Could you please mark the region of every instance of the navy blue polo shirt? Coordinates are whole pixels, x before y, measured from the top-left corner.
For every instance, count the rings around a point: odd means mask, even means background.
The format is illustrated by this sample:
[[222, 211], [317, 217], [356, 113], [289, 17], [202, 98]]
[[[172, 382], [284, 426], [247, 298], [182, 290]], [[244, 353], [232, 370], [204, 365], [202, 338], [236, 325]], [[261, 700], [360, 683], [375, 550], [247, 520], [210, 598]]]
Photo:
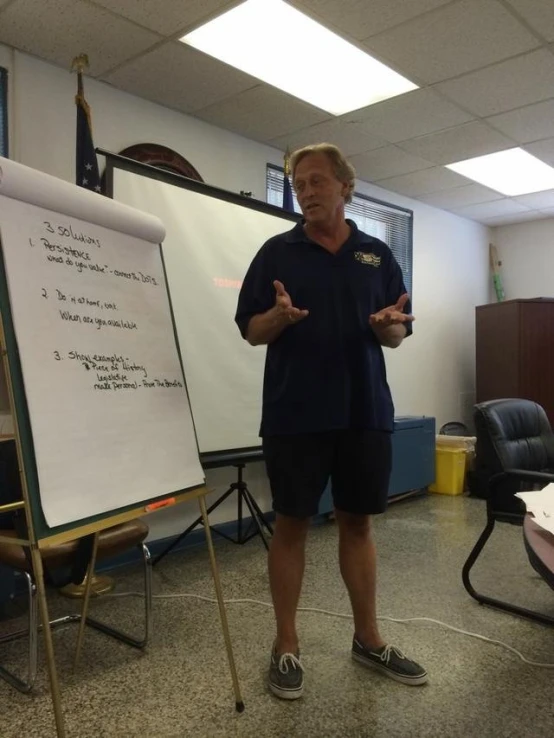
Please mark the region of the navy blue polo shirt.
[[[393, 430], [394, 409], [386, 374], [383, 350], [369, 324], [369, 315], [393, 304], [406, 291], [401, 270], [390, 249], [381, 241], [358, 230], [354, 222], [347, 220], [352, 232], [337, 254], [332, 254], [306, 236], [301, 222], [291, 230], [269, 239], [260, 249], [249, 267], [240, 292], [235, 320], [244, 338], [251, 317], [274, 307], [276, 296], [273, 280], [281, 280], [295, 307], [309, 310], [309, 315], [301, 321], [286, 327], [280, 336], [267, 347], [264, 379], [261, 436], [349, 429]], [[406, 323], [408, 334], [412, 331], [411, 323]], [[407, 303], [405, 310], [410, 313], [412, 307]]]

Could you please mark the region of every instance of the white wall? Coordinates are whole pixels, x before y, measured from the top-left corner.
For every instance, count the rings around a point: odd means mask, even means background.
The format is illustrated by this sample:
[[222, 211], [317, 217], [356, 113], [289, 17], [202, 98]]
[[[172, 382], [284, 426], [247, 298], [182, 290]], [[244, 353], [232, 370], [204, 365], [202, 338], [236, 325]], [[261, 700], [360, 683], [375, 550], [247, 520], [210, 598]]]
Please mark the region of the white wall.
[[[468, 420], [474, 392], [474, 306], [488, 301], [488, 250], [489, 232], [486, 227], [364, 183], [359, 183], [359, 191], [414, 210], [414, 271], [413, 288], [414, 310], [417, 319], [414, 336], [397, 351], [388, 351], [387, 362], [397, 413], [436, 416], [438, 425], [449, 420]], [[85, 82], [85, 93], [92, 110], [94, 140], [96, 145], [116, 152], [132, 144], [149, 141], [169, 146], [188, 158], [207, 182], [233, 191], [250, 190], [258, 199], [265, 199], [265, 163], [282, 164], [282, 152], [248, 140], [195, 119], [127, 94], [88, 78]], [[20, 162], [70, 181], [74, 180], [75, 96], [76, 80], [70, 73], [0, 46], [0, 63], [9, 67], [11, 82], [11, 156]], [[171, 508], [149, 517], [152, 538], [159, 538], [184, 529], [196, 514], [196, 510]], [[269, 509], [269, 493], [262, 463], [247, 467], [246, 479], [264, 509]], [[207, 472], [207, 484], [219, 493], [225, 489], [235, 470], [228, 468]], [[233, 496], [214, 518], [214, 522], [236, 518], [236, 503]]]
[[499, 256], [502, 263], [501, 270], [506, 299], [545, 297], [554, 297], [554, 218], [547, 219], [497, 227], [493, 230], [492, 241], [497, 247]]
[[362, 182], [359, 188], [361, 192], [414, 210], [413, 290], [414, 335], [397, 350], [386, 350], [388, 376], [398, 414], [436, 416], [438, 427], [449, 420], [460, 420], [471, 426], [475, 391], [475, 352], [474, 307], [489, 301], [489, 262], [488, 255], [489, 229], [477, 223]]
[[[91, 108], [94, 145], [116, 152], [131, 144], [154, 141], [176, 150], [192, 163], [207, 183], [237, 192], [243, 190], [252, 191], [255, 197], [265, 199], [265, 162], [282, 163], [282, 154], [275, 149], [258, 144], [190, 117], [122, 92], [106, 84], [85, 78], [85, 96]], [[15, 91], [12, 102], [14, 123], [11, 140], [11, 156], [22, 163], [69, 181], [74, 181], [76, 76], [26, 55], [15, 52], [11, 70], [11, 80]], [[99, 164], [103, 168], [103, 161], [100, 157]]]

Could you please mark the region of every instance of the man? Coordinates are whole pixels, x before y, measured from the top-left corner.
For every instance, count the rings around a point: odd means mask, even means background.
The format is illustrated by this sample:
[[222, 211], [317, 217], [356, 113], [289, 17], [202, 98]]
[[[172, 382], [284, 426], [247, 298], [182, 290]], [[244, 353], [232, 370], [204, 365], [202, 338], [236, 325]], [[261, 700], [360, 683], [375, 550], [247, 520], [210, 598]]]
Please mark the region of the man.
[[311, 516], [317, 513], [320, 498], [330, 477], [339, 532], [339, 567], [349, 594], [354, 618], [353, 658], [406, 684], [423, 684], [427, 679], [426, 670], [381, 638], [376, 619], [376, 555], [370, 531], [370, 516], [385, 511], [391, 467], [391, 438], [394, 410], [387, 381], [382, 346], [397, 348], [412, 331], [410, 305], [399, 266], [386, 244], [359, 231], [353, 221], [345, 220], [344, 205], [351, 201], [356, 172], [334, 145], [320, 144], [297, 150], [291, 157], [292, 179], [304, 220], [288, 232], [271, 238], [262, 247], [249, 267], [239, 297], [236, 320], [244, 338], [252, 345], [267, 344], [261, 431], [276, 520], [269, 555], [269, 576], [277, 629], [270, 662], [269, 687], [276, 696], [294, 700], [302, 695], [304, 681], [295, 622], [304, 569], [305, 543]]

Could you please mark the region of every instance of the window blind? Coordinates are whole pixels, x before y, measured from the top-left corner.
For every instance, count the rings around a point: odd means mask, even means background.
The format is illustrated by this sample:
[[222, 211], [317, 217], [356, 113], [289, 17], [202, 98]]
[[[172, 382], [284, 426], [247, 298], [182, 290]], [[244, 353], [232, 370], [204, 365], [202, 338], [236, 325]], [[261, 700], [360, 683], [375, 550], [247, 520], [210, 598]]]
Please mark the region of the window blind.
[[[359, 193], [354, 193], [352, 202], [345, 206], [345, 215], [356, 223], [360, 230], [385, 242], [389, 247], [397, 260], [402, 271], [406, 288], [412, 297], [413, 234], [413, 212], [409, 210], [368, 197]], [[284, 173], [281, 168], [268, 164], [266, 168], [266, 192], [267, 202], [282, 208]], [[299, 207], [293, 190], [293, 200], [296, 213], [301, 211]]]

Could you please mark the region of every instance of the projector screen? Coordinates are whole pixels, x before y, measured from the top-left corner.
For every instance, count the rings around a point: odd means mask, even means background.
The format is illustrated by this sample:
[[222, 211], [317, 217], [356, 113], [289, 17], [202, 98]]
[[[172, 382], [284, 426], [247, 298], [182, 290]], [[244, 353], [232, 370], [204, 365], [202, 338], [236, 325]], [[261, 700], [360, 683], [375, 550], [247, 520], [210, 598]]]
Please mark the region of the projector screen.
[[[234, 319], [240, 286], [251, 261], [266, 239], [292, 228], [298, 217], [271, 206], [220, 190], [143, 165], [138, 165], [130, 172], [115, 166], [113, 172], [113, 198], [160, 218], [167, 233], [162, 249], [179, 344], [200, 453], [237, 451], [261, 446], [259, 434], [265, 347], [253, 347], [243, 340]], [[137, 173], [143, 166], [145, 174]]]

